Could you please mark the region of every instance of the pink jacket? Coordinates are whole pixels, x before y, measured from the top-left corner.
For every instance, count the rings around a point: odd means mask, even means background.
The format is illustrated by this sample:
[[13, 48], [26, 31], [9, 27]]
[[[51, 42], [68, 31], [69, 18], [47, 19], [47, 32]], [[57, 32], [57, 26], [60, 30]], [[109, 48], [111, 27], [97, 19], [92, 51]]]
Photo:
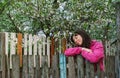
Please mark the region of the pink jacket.
[[99, 63], [100, 67], [100, 70], [104, 71], [104, 66], [103, 62], [104, 54], [104, 49], [102, 43], [95, 40], [92, 40], [90, 47], [90, 50], [91, 48], [92, 52], [87, 52], [83, 50], [82, 49], [81, 47], [77, 47], [71, 48], [66, 49], [65, 54], [67, 56], [74, 56], [80, 54], [87, 60], [91, 62], [92, 63], [94, 63], [94, 67], [97, 68], [96, 65], [97, 64]]

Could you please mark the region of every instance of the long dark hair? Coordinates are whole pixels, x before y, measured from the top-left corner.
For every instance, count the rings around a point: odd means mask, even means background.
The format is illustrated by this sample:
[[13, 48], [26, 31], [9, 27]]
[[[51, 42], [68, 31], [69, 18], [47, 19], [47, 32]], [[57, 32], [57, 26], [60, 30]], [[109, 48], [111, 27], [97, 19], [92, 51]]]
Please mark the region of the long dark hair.
[[[90, 48], [91, 40], [90, 36], [89, 36], [85, 30], [81, 29], [77, 29], [73, 34], [71, 37], [71, 40], [74, 44], [73, 36], [80, 35], [81, 35], [82, 39], [83, 37], [83, 42], [81, 46], [81, 47]], [[79, 46], [78, 44], [77, 46]]]

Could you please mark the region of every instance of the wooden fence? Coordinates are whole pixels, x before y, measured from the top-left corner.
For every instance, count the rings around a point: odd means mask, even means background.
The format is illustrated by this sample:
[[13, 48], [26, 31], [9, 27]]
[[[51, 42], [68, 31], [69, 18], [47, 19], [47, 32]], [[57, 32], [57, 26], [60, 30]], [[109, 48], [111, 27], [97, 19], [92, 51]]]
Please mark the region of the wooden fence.
[[6, 32], [7, 33], [0, 33], [0, 78], [114, 78], [116, 77], [115, 66], [115, 55], [111, 54], [109, 56], [109, 50], [111, 47], [107, 45], [106, 50], [107, 48], [107, 55], [105, 59], [105, 72], [100, 72], [99, 67], [96, 73], [94, 72], [94, 68], [93, 64], [89, 63], [89, 62], [84, 60], [81, 56], [69, 57], [65, 57], [64, 54], [64, 50], [69, 47], [71, 47], [72, 46], [68, 43], [67, 42], [66, 38], [60, 38], [62, 39], [56, 38], [47, 38], [40, 36], [29, 34], [14, 33], [10, 33]]

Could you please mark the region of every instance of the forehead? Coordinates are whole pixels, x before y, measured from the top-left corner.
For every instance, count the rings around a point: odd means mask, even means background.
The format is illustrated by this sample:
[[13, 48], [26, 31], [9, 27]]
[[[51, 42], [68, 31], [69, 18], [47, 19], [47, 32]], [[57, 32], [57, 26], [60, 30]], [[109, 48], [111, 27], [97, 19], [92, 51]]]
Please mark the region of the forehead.
[[72, 38], [75, 38], [81, 35], [77, 34], [76, 34], [72, 36], [74, 37]]
[[73, 37], [80, 35], [81, 34], [74, 34]]

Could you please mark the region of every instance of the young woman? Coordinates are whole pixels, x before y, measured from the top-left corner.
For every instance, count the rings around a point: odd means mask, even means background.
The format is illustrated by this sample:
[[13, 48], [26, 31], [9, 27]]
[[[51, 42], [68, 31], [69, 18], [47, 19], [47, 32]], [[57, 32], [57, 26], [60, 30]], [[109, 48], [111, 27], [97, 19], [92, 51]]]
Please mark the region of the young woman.
[[104, 71], [104, 66], [103, 62], [104, 56], [104, 48], [102, 43], [96, 40], [91, 40], [90, 36], [84, 31], [84, 30], [80, 29], [76, 31], [74, 31], [76, 32], [72, 35], [71, 40], [74, 44], [75, 43], [76, 46], [72, 48], [69, 48], [65, 50], [65, 55], [68, 56], [83, 55], [81, 56], [90, 62], [95, 64], [94, 65], [95, 67], [98, 62], [100, 66], [100, 70], [103, 71]]

